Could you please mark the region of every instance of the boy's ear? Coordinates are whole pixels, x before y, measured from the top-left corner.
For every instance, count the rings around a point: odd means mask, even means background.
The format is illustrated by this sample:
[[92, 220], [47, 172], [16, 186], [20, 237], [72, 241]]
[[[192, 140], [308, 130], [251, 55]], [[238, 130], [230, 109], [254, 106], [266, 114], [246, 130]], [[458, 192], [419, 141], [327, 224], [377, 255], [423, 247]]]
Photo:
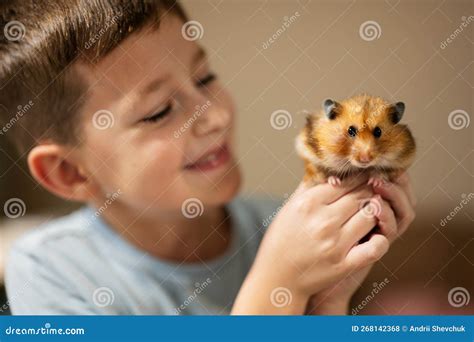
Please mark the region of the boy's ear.
[[68, 200], [73, 200], [82, 202], [86, 202], [92, 199], [94, 193], [93, 186], [91, 182], [82, 170], [81, 166], [77, 164], [68, 157], [70, 151], [56, 144], [41, 144], [34, 147], [28, 154], [28, 165], [31, 173], [36, 180], [45, 188], [52, 193]]

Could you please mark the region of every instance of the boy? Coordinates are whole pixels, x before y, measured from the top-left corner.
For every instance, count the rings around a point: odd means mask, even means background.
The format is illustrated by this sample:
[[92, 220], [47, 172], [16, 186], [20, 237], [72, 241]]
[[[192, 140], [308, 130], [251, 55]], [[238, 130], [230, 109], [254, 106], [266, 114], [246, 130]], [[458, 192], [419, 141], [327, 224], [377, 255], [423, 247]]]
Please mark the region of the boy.
[[[413, 221], [413, 198], [407, 176], [402, 177], [399, 184], [371, 189], [362, 175], [336, 188], [326, 184], [308, 189], [302, 184], [277, 214], [263, 237], [263, 221], [277, 212], [278, 203], [236, 198], [240, 183], [240, 170], [233, 154], [234, 108], [231, 97], [221, 85], [207, 62], [205, 50], [191, 39], [186, 39], [181, 28], [189, 20], [175, 1], [58, 1], [14, 2], [1, 9], [2, 27], [14, 21], [24, 24], [24, 36], [19, 39], [3, 39], [1, 51], [2, 103], [7, 109], [3, 116], [7, 122], [17, 106], [32, 100], [33, 105], [6, 133], [28, 157], [28, 166], [34, 178], [49, 191], [63, 198], [88, 204], [85, 208], [41, 227], [18, 241], [12, 251], [7, 271], [7, 289], [13, 314], [323, 314], [346, 313], [350, 298], [375, 262], [388, 250], [389, 243]], [[372, 216], [360, 209], [360, 203], [368, 197], [379, 210]], [[382, 229], [366, 242], [357, 244], [376, 224]]]

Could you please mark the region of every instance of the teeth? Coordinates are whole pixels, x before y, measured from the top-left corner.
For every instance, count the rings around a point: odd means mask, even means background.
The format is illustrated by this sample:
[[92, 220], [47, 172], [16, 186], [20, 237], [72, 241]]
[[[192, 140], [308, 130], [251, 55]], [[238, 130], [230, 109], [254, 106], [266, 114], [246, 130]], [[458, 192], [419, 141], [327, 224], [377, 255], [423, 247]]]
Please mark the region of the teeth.
[[208, 156], [204, 159], [198, 162], [198, 164], [204, 163], [213, 162], [216, 160], [217, 160], [217, 153], [214, 153]]
[[217, 154], [215, 153], [213, 154], [212, 154], [205, 158], [206, 159], [202, 161], [204, 162], [209, 162], [213, 161], [217, 159]]

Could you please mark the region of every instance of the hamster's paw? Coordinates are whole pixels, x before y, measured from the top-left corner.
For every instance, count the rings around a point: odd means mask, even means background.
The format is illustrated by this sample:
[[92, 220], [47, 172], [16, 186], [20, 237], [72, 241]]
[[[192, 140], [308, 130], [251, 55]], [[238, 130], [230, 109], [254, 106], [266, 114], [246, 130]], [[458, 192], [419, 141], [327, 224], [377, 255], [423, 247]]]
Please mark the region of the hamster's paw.
[[333, 186], [337, 186], [341, 185], [341, 179], [335, 176], [329, 176], [327, 180], [328, 183]]
[[374, 187], [378, 187], [383, 185], [387, 182], [386, 181], [383, 177], [377, 176], [371, 176], [368, 181], [368, 185], [373, 185]]

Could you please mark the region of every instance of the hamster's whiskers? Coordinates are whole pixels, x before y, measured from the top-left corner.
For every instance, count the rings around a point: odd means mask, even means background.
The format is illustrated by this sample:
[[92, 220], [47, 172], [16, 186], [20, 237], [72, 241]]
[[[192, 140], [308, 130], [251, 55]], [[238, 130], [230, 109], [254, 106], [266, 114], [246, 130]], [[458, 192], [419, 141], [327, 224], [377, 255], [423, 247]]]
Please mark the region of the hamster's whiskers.
[[337, 175], [341, 177], [339, 178], [344, 178], [349, 172], [351, 168], [350, 162], [349, 158], [348, 160], [346, 160], [342, 166], [338, 167]]

